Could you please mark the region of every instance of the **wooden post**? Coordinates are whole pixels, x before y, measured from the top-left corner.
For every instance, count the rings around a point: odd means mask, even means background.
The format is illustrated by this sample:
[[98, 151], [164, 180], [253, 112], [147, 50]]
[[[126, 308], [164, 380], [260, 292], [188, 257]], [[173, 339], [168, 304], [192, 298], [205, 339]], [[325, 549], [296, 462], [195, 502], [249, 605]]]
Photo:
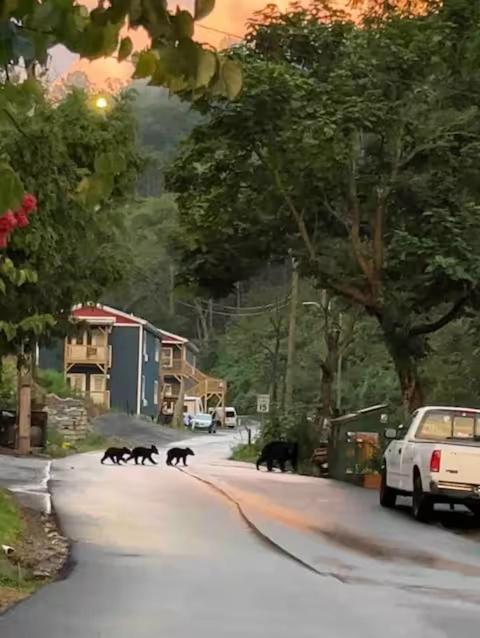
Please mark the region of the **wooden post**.
[[285, 409], [290, 409], [293, 397], [293, 380], [296, 338], [296, 321], [298, 298], [298, 287], [299, 279], [297, 265], [296, 261], [292, 259], [291, 297], [290, 304], [288, 341], [286, 374], [285, 381]]
[[17, 421], [17, 437], [16, 446], [19, 453], [25, 455], [30, 453], [31, 445], [31, 387], [32, 383], [31, 360], [31, 355], [23, 353], [23, 349], [17, 360], [18, 384], [18, 398]]
[[175, 311], [175, 271], [174, 266], [172, 263], [169, 268], [170, 281], [169, 284], [169, 315], [174, 317]]
[[174, 427], [179, 428], [183, 427], [183, 412], [185, 392], [185, 379], [182, 375], [180, 383], [179, 395], [175, 404], [173, 419], [173, 423]]

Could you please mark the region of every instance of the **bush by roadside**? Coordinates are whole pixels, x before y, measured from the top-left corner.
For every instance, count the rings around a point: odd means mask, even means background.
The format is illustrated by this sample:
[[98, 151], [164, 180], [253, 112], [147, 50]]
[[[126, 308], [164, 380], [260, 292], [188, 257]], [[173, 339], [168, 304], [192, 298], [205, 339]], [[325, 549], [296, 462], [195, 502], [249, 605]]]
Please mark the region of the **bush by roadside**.
[[230, 458], [235, 461], [248, 462], [255, 463], [260, 453], [261, 446], [257, 445], [259, 444], [255, 442], [249, 445], [248, 443], [244, 444], [243, 443], [238, 445], [232, 449], [232, 454]]
[[44, 390], [46, 394], [53, 394], [61, 398], [78, 398], [79, 394], [72, 389], [65, 379], [64, 375], [57, 371], [49, 369], [43, 370], [39, 369], [36, 373], [36, 380], [39, 386]]
[[105, 449], [111, 446], [121, 446], [126, 445], [124, 441], [116, 438], [106, 437], [101, 434], [94, 432], [89, 432], [85, 438], [75, 443], [68, 443], [60, 433], [54, 429], [49, 429], [47, 435], [47, 445], [46, 454], [51, 458], [64, 458], [73, 454], [77, 454]]

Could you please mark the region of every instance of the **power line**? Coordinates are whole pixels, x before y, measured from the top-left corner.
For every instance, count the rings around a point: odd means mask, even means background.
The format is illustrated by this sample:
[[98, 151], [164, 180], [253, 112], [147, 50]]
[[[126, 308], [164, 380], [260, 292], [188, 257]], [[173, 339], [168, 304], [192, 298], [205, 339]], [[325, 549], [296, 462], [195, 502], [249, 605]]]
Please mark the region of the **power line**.
[[[217, 310], [212, 309], [212, 313], [216, 315], [233, 318], [243, 318], [259, 316], [278, 310], [285, 308], [289, 304], [287, 303], [279, 304], [270, 308], [268, 308], [262, 311], [245, 313], [237, 312], [225, 312]], [[198, 310], [198, 307], [183, 301], [177, 300], [177, 304], [178, 303], [186, 307], [194, 310]], [[242, 308], [239, 310], [243, 310]]]
[[196, 24], [195, 26], [203, 29], [224, 35], [230, 37], [240, 40], [240, 41], [244, 39], [243, 37], [235, 34], [231, 33], [215, 28], [200, 24]]
[[[243, 311], [248, 311], [256, 312], [254, 311], [273, 309], [278, 307], [279, 303], [271, 303], [258, 306], [241, 306], [243, 307], [225, 305], [223, 304], [217, 304], [215, 308], [225, 311], [236, 311], [234, 312]], [[204, 304], [209, 305], [209, 301], [204, 299], [199, 299], [198, 301]], [[290, 298], [290, 294], [286, 295], [283, 303], [287, 303]]]

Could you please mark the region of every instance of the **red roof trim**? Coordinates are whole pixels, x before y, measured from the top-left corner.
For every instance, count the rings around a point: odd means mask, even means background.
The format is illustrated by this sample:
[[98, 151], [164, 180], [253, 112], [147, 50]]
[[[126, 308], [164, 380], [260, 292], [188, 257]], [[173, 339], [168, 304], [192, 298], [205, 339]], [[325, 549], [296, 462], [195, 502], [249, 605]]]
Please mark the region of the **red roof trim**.
[[119, 314], [94, 306], [83, 306], [74, 309], [72, 313], [73, 316], [79, 319], [84, 318], [113, 318], [115, 322], [134, 325], [142, 325], [139, 321], [133, 318], [126, 317], [123, 313]]

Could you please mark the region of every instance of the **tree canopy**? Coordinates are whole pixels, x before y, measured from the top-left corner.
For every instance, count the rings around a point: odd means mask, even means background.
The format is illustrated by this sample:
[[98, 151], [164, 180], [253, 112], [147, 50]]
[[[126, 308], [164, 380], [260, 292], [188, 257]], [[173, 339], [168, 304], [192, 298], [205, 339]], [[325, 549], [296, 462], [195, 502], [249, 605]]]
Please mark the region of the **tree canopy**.
[[[36, 272], [35, 282], [25, 282], [21, 288], [9, 286], [0, 298], [0, 315], [15, 325], [21, 325], [26, 318], [31, 318], [18, 333], [3, 334], [1, 344], [3, 352], [12, 347], [12, 343], [39, 332], [41, 327], [33, 318], [38, 316], [58, 318], [68, 315], [73, 303], [97, 299], [106, 287], [110, 286], [122, 276], [128, 262], [128, 240], [122, 233], [124, 216], [123, 205], [133, 195], [138, 175], [144, 164], [136, 145], [136, 124], [129, 95], [120, 96], [106, 119], [88, 107], [88, 97], [80, 91], [73, 91], [57, 106], [40, 97], [36, 101], [34, 118], [26, 115], [18, 120], [19, 127], [5, 131], [0, 144], [1, 153], [15, 170], [27, 188], [38, 195], [39, 214], [32, 216], [30, 226], [13, 235], [4, 254], [17, 268]], [[100, 170], [106, 161], [109, 170], [115, 166], [115, 174], [110, 174], [110, 197], [101, 204], [92, 204], [79, 187], [82, 179]], [[114, 165], [121, 152], [122, 161]]]
[[426, 354], [427, 336], [450, 322], [476, 300], [480, 270], [476, 249], [480, 237], [478, 156], [480, 137], [478, 102], [480, 91], [478, 33], [479, 5], [463, 0], [429, 4], [419, 16], [400, 10], [370, 13], [359, 23], [317, 1], [308, 9], [295, 7], [284, 13], [270, 7], [252, 22], [246, 46], [234, 52], [245, 68], [245, 88], [236, 102], [208, 98], [200, 105], [208, 115], [208, 122], [196, 128], [170, 172], [169, 184], [178, 194], [185, 279], [224, 295], [234, 282], [250, 277], [267, 261], [294, 255], [299, 260], [302, 273], [351, 303], [359, 305], [378, 322], [399, 377], [404, 404], [412, 409], [424, 400], [418, 373], [418, 361]]

